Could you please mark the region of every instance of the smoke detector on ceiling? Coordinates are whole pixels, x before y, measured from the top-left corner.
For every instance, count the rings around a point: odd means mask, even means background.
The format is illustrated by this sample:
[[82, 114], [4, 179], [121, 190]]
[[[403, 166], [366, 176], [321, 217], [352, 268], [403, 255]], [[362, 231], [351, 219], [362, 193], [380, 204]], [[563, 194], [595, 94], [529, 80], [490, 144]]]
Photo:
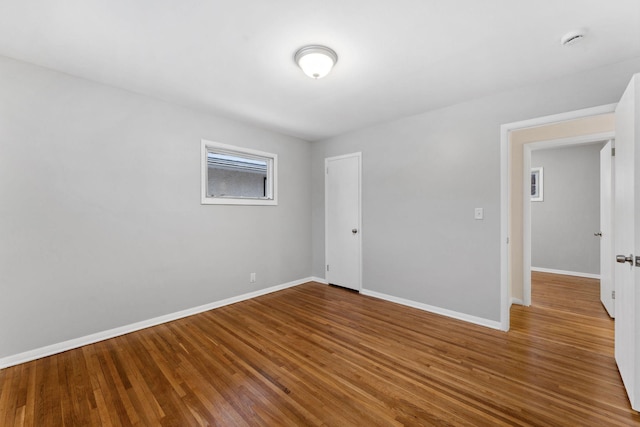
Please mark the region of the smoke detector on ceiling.
[[578, 42], [584, 38], [585, 36], [586, 31], [582, 30], [574, 30], [576, 31], [571, 31], [562, 36], [561, 40], [561, 45], [566, 46], [574, 44]]

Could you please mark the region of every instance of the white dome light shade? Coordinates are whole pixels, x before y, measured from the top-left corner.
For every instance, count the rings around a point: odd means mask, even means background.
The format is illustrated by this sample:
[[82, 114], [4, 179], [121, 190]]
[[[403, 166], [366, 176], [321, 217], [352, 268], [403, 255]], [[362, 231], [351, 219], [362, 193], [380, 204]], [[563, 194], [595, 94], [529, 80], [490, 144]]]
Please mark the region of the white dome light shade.
[[294, 57], [295, 60], [305, 74], [312, 78], [317, 79], [321, 78], [327, 75], [335, 64], [338, 58], [336, 53], [332, 49], [322, 46], [315, 45], [304, 47], [297, 51]]

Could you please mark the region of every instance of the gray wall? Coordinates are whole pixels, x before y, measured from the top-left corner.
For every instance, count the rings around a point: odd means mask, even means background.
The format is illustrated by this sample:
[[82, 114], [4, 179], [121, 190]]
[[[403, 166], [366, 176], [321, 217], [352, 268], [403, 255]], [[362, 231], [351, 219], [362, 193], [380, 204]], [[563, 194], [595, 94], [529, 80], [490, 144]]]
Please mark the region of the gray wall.
[[[500, 124], [617, 101], [633, 72], [640, 71], [640, 59], [394, 121], [313, 144], [217, 117], [203, 114], [146, 97], [0, 57], [0, 326], [0, 357], [11, 355], [313, 275], [324, 277], [324, 157], [363, 151], [363, 246], [364, 288], [492, 320], [499, 320]], [[200, 138], [279, 154], [279, 206], [200, 206]], [[473, 221], [474, 207], [485, 207], [485, 221]], [[249, 272], [257, 272], [258, 282], [248, 284]]]
[[532, 249], [532, 267], [552, 269], [583, 273], [600, 274], [600, 240], [593, 234], [600, 229], [600, 153], [603, 144], [579, 146], [532, 151], [531, 167], [543, 167], [544, 183], [544, 201], [531, 202]]
[[[311, 245], [310, 152], [310, 143], [217, 117], [203, 114], [132, 93], [0, 57], [0, 326], [0, 358], [18, 353], [310, 276]], [[200, 138], [279, 154], [279, 206], [200, 205]], [[249, 273], [257, 272], [257, 283], [249, 283]]]
[[[323, 162], [325, 157], [360, 151], [363, 156], [363, 286], [367, 289], [494, 321], [500, 320], [500, 129], [502, 124], [594, 106], [617, 102], [633, 73], [640, 71], [640, 58], [634, 60], [464, 103], [368, 128], [312, 144], [313, 222], [313, 274], [324, 278], [324, 199]], [[485, 219], [479, 222], [473, 219], [474, 207], [484, 207]]]

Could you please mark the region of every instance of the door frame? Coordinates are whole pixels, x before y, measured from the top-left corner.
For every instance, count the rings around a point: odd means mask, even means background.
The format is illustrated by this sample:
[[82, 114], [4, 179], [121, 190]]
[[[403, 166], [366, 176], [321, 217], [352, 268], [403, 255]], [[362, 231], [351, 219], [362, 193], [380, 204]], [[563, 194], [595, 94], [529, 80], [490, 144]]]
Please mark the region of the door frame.
[[358, 242], [359, 248], [358, 246], [359, 259], [357, 264], [358, 272], [358, 279], [357, 290], [360, 291], [364, 288], [362, 285], [363, 281], [362, 272], [363, 274], [362, 261], [363, 257], [362, 248], [362, 235], [363, 231], [362, 222], [362, 152], [356, 152], [347, 154], [325, 158], [324, 167], [324, 190], [325, 188], [324, 203], [325, 207], [324, 212], [325, 247], [324, 270], [325, 279], [328, 284], [328, 276], [326, 268], [328, 258], [329, 260], [328, 229], [328, 173], [327, 173], [329, 162], [342, 159], [354, 157], [358, 159], [358, 232], [360, 235]]
[[[606, 142], [614, 139], [615, 132], [605, 132], [551, 140], [536, 141], [529, 143], [523, 144], [523, 172], [522, 183], [525, 191], [523, 194], [528, 194], [530, 183], [531, 155], [533, 151], [564, 147], [579, 146], [601, 142]], [[531, 201], [526, 196], [523, 199], [523, 306], [531, 306], [531, 272], [532, 248]]]
[[[615, 319], [615, 252], [614, 220], [615, 210], [615, 138], [608, 141], [600, 152], [600, 248], [600, 299], [608, 315], [613, 319]], [[607, 167], [610, 173], [609, 180], [604, 183], [609, 185], [607, 187], [603, 186], [603, 159], [606, 159]], [[608, 205], [603, 202], [603, 187], [605, 187], [609, 196]], [[608, 264], [608, 277], [606, 276], [607, 271], [602, 268], [604, 264]], [[608, 216], [608, 223], [604, 228], [605, 220]], [[608, 151], [602, 152], [608, 147]], [[603, 282], [607, 284], [603, 288]], [[605, 297], [609, 302], [605, 303]], [[608, 246], [603, 244], [608, 242]]]
[[[509, 172], [511, 168], [510, 153], [510, 133], [515, 130], [538, 126], [548, 125], [560, 122], [604, 114], [613, 113], [617, 103], [605, 105], [525, 120], [501, 125], [500, 134], [501, 153], [500, 184], [500, 211], [501, 215], [500, 224], [500, 293], [501, 297], [500, 306], [500, 329], [507, 332], [510, 327], [510, 310], [511, 302], [509, 280], [509, 261], [510, 257], [509, 236], [509, 226], [510, 222], [509, 213], [510, 200], [509, 196], [511, 185], [522, 185], [526, 176], [529, 180], [530, 158], [529, 150], [528, 163], [526, 154], [523, 165], [523, 182], [510, 183], [510, 176]], [[529, 235], [528, 254], [529, 270], [529, 297], [530, 295], [530, 233]], [[527, 213], [523, 213], [523, 233], [526, 233], [525, 217]], [[613, 138], [601, 133], [598, 137], [603, 140]], [[523, 236], [523, 253], [528, 250]], [[526, 152], [527, 144], [523, 148], [524, 154]], [[530, 232], [530, 213], [529, 215], [529, 234]], [[526, 277], [525, 269], [523, 264], [523, 272]]]

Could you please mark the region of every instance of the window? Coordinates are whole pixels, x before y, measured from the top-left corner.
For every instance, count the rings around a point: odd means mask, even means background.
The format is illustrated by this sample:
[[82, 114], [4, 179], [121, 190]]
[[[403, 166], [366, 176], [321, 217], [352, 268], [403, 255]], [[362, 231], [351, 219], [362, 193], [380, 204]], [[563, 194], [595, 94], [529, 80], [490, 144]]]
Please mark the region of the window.
[[249, 149], [208, 141], [202, 139], [202, 165], [201, 169], [202, 181], [202, 204], [270, 205], [277, 205], [277, 155]]
[[544, 186], [543, 177], [543, 167], [537, 167], [531, 169], [531, 201], [543, 201], [543, 184]]

